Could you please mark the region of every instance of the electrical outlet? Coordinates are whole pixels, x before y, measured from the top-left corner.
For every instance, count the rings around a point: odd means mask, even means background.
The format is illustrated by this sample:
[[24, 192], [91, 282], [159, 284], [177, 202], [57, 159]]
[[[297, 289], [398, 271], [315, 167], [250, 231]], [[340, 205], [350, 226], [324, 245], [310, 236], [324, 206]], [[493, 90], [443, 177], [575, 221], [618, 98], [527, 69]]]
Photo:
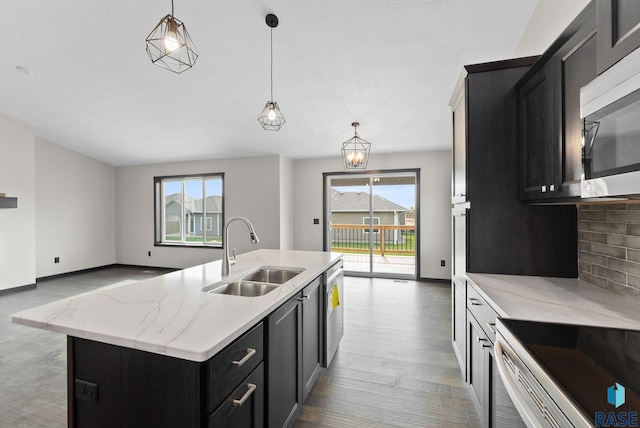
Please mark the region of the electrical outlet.
[[54, 263], [59, 263], [60, 261], [59, 257], [55, 257], [54, 259]]
[[314, 218], [313, 220], [313, 224], [317, 224], [315, 225], [319, 224], [319, 218]]
[[151, 251], [148, 251], [148, 257], [151, 257]]
[[440, 266], [443, 267], [445, 266], [445, 261], [443, 258], [440, 262]]
[[75, 397], [76, 399], [94, 403], [98, 403], [99, 385], [94, 383], [78, 379], [75, 379]]

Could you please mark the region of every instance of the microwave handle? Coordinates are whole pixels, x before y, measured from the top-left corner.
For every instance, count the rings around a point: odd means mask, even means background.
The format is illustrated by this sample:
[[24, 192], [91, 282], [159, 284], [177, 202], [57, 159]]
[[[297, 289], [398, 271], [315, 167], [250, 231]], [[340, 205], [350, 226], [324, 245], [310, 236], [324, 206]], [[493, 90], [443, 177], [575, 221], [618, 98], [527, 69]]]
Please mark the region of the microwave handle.
[[[513, 379], [510, 375], [503, 358], [503, 345], [497, 337], [494, 347], [495, 359], [499, 374], [509, 395], [528, 428], [543, 428], [536, 417], [534, 409], [530, 406], [530, 402], [525, 399], [518, 389]], [[505, 344], [504, 346], [509, 346]]]

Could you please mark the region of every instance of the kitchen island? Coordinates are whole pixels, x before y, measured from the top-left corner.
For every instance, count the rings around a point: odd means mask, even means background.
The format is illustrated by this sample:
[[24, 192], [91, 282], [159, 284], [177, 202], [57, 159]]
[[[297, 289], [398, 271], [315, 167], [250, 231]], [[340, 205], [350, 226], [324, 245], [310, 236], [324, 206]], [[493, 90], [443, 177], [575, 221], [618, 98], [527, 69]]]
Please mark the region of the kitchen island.
[[[306, 314], [326, 315], [322, 307], [322, 274], [341, 261], [341, 254], [323, 252], [259, 250], [238, 256], [227, 280], [231, 281], [262, 267], [282, 267], [302, 271], [297, 275], [263, 296], [249, 297], [202, 292], [205, 288], [222, 281], [220, 260], [119, 287], [107, 287], [14, 314], [11, 320], [15, 323], [66, 334], [68, 338], [69, 426], [217, 426], [234, 421], [251, 426], [286, 426], [292, 423], [302, 400], [302, 357], [303, 333], [312, 334], [320, 351], [322, 339], [322, 320], [305, 331]], [[268, 394], [269, 389], [277, 387], [281, 394]], [[274, 374], [276, 368], [282, 371], [283, 380]], [[279, 361], [289, 361], [289, 366], [281, 367]], [[290, 387], [277, 384], [287, 381]]]

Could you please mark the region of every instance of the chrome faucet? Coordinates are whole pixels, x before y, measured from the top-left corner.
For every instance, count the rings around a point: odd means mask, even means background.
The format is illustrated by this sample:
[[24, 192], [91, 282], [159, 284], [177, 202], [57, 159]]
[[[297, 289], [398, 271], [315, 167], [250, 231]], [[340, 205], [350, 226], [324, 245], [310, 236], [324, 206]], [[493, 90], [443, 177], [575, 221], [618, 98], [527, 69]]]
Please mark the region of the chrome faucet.
[[228, 234], [229, 225], [233, 222], [237, 220], [243, 221], [247, 226], [249, 230], [250, 238], [252, 244], [256, 244], [260, 241], [256, 233], [252, 224], [247, 218], [243, 217], [236, 216], [228, 219], [225, 223], [223, 230], [223, 249], [222, 272], [222, 276], [224, 277], [229, 275], [231, 265], [235, 264], [236, 260], [235, 248], [233, 251], [234, 254], [232, 258], [229, 257]]

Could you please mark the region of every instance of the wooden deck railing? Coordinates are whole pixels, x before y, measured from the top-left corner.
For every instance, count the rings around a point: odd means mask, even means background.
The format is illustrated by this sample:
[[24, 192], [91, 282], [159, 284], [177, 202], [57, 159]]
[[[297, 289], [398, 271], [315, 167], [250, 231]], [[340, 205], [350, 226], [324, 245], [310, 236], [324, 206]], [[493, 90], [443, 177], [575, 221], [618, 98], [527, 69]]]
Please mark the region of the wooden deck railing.
[[[386, 254], [411, 254], [415, 253], [415, 225], [373, 225], [373, 234], [374, 254], [379, 254], [383, 256]], [[331, 249], [335, 251], [368, 253], [369, 249], [370, 226], [366, 224], [331, 224]]]

